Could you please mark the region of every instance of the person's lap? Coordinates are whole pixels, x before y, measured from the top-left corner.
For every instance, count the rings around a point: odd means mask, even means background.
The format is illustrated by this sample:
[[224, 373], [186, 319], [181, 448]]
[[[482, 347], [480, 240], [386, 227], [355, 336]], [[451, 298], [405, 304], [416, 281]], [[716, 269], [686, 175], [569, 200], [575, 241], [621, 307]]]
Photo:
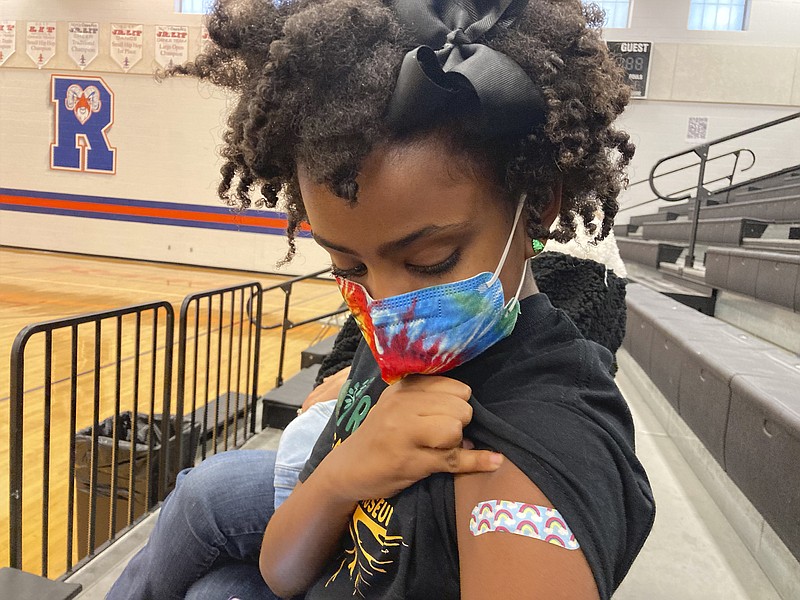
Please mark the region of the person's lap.
[[265, 583], [262, 577], [257, 563], [228, 560], [222, 560], [190, 587], [185, 596], [186, 600], [275, 600], [279, 597], [275, 596]]
[[195, 468], [181, 473], [175, 490], [164, 503], [156, 525], [147, 545], [132, 559], [107, 596], [109, 600], [123, 599], [130, 600], [153, 598], [165, 600], [189, 597], [228, 600], [231, 596], [271, 600], [275, 597], [260, 577], [257, 562], [264, 530], [274, 510], [273, 478], [275, 463], [275, 451], [238, 450], [213, 456]]

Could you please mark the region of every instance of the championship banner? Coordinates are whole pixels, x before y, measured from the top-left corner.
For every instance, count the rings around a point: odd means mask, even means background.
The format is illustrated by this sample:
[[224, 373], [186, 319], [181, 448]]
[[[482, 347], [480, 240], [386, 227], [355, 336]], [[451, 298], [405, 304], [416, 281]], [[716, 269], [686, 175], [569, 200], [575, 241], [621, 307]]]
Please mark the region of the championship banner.
[[188, 44], [189, 38], [188, 27], [182, 26], [163, 26], [157, 25], [155, 28], [155, 61], [163, 68], [168, 68], [177, 65], [182, 65], [188, 61]]
[[27, 54], [36, 65], [40, 69], [56, 54], [56, 22], [28, 22], [26, 33], [26, 46]]
[[94, 22], [70, 22], [68, 25], [68, 54], [81, 70], [85, 69], [98, 55], [99, 51], [99, 24]]
[[114, 121], [114, 94], [101, 77], [51, 75], [51, 100], [54, 106], [54, 138], [50, 150], [50, 169], [115, 174], [116, 164], [116, 149], [110, 146], [107, 134]]
[[12, 55], [13, 55], [16, 49], [16, 21], [0, 20], [0, 67]]
[[128, 71], [142, 59], [143, 51], [143, 25], [119, 24], [111, 24], [110, 49], [111, 56], [116, 63], [126, 72]]

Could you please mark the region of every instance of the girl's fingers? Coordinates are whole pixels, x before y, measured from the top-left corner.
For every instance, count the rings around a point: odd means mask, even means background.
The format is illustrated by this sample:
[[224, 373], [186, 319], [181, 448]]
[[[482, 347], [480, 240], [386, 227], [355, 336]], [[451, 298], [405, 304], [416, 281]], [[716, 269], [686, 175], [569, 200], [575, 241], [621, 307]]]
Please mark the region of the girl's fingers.
[[469, 424], [472, 418], [473, 410], [471, 406], [465, 401], [462, 398], [450, 395], [439, 395], [432, 397], [423, 399], [419, 401], [419, 406], [416, 411], [418, 415], [424, 417], [447, 416], [460, 421], [463, 427]]
[[485, 450], [469, 450], [459, 447], [448, 450], [439, 450], [437, 472], [447, 472], [455, 474], [483, 472], [491, 472], [497, 470], [503, 462], [504, 458], [502, 454]]
[[472, 393], [471, 388], [467, 385], [457, 380], [442, 376], [420, 375], [409, 375], [395, 385], [400, 386], [403, 391], [410, 391], [452, 395], [467, 401]]
[[416, 445], [423, 448], [439, 449], [446, 450], [460, 447], [463, 435], [463, 426], [461, 421], [455, 418], [447, 416], [429, 416], [414, 420], [414, 426], [413, 440]]

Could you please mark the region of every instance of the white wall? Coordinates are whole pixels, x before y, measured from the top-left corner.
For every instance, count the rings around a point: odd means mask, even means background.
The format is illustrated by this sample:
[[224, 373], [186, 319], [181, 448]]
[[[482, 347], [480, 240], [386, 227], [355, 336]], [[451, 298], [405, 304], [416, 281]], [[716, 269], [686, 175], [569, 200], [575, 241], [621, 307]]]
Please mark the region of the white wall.
[[[619, 120], [620, 127], [628, 131], [637, 147], [636, 154], [629, 170], [629, 180], [633, 183], [647, 178], [653, 166], [659, 159], [693, 147], [697, 143], [685, 141], [689, 116], [701, 116], [709, 118], [709, 140], [719, 138], [797, 112], [799, 108], [734, 104], [654, 101], [634, 101]], [[743, 155], [733, 183], [737, 183], [793, 165], [800, 165], [800, 118], [783, 125], [712, 147], [711, 156], [717, 156], [742, 148], [750, 148], [756, 156], [756, 162], [747, 172], [741, 172], [740, 168], [749, 166], [751, 161]], [[668, 194], [696, 184], [698, 173], [695, 168], [663, 178], [657, 184], [661, 193]], [[637, 204], [655, 197], [647, 183], [641, 183], [622, 193], [620, 203], [623, 207]], [[713, 162], [707, 168], [705, 181], [728, 175], [733, 167], [733, 156]], [[625, 223], [634, 215], [651, 213], [666, 203], [660, 202], [621, 212], [616, 222]], [[694, 154], [663, 166], [656, 172], [660, 173], [697, 162], [698, 158]], [[723, 182], [708, 187], [715, 189], [722, 187]]]
[[[123, 21], [150, 24], [199, 25], [202, 18], [198, 15], [175, 13], [175, 0], [138, 0], [134, 2], [127, 0], [0, 0], [0, 13], [3, 19], [32, 20], [80, 21]], [[169, 23], [162, 22], [169, 18]]]
[[[174, 0], [0, 0], [0, 19], [18, 20], [17, 51], [0, 69], [0, 188], [176, 203], [187, 206], [220, 206], [216, 193], [220, 161], [216, 154], [229, 100], [219, 91], [187, 80], [169, 80], [159, 84], [152, 79], [155, 25], [184, 25], [190, 28], [190, 58], [199, 50], [201, 16], [174, 14]], [[650, 41], [655, 43], [648, 100], [635, 100], [620, 122], [631, 132], [639, 148], [631, 172], [631, 181], [645, 177], [657, 158], [690, 147], [684, 140], [688, 116], [710, 117], [710, 137], [716, 137], [800, 110], [800, 0], [754, 0], [748, 32], [699, 32], [686, 30], [690, 0], [635, 0], [631, 30], [607, 30], [608, 40]], [[286, 250], [283, 236], [104, 220], [0, 210], [0, 244], [259, 270], [272, 271]], [[49, 148], [53, 135], [53, 111], [49, 98], [51, 73], [101, 75], [115, 94], [116, 116], [108, 137], [117, 150], [117, 174], [111, 175], [57, 171], [49, 169]], [[751, 142], [759, 157], [751, 175], [787, 167], [787, 161], [798, 162], [800, 123]], [[139, 23], [144, 25], [144, 59], [129, 72], [124, 74], [108, 56], [110, 23]], [[81, 73], [66, 54], [67, 21], [99, 21], [101, 56]], [[58, 21], [58, 54], [40, 71], [25, 54], [24, 22], [36, 20]], [[324, 267], [328, 257], [309, 240], [299, 240], [301, 256], [288, 268], [292, 274]], [[646, 186], [637, 186], [624, 195], [623, 204], [651, 197]], [[621, 223], [631, 215], [649, 208], [622, 214]]]
[[[0, 69], [0, 188], [221, 207], [216, 191], [221, 161], [216, 153], [223, 132], [229, 99], [218, 89], [186, 79], [171, 79], [158, 83], [153, 79], [155, 24], [189, 26], [191, 58], [199, 52], [201, 16], [173, 13], [173, 0], [81, 0], [49, 2], [34, 0], [0, 0], [0, 19], [18, 19], [16, 52]], [[277, 272], [276, 262], [286, 254], [284, 235], [212, 230], [0, 210], [0, 244], [153, 260]], [[53, 110], [49, 99], [51, 74], [101, 76], [115, 94], [115, 121], [108, 134], [110, 144], [117, 148], [117, 172], [113, 175], [50, 170], [49, 150], [53, 135]], [[144, 59], [124, 74], [109, 56], [110, 23], [144, 23]], [[84, 71], [80, 71], [66, 53], [68, 21], [95, 21], [100, 23], [100, 56]], [[24, 22], [37, 20], [58, 21], [58, 54], [40, 71], [25, 54]], [[311, 240], [298, 240], [299, 256], [282, 271], [298, 274], [324, 268], [329, 259]]]
[[796, 0], [751, 0], [750, 16], [747, 31], [740, 32], [720, 31], [691, 31], [687, 29], [690, 4], [690, 0], [632, 0], [631, 30], [608, 29], [609, 39], [621, 32], [622, 36], [628, 31], [647, 36], [650, 41], [655, 42], [688, 44], [699, 43], [706, 45], [722, 44], [737, 45], [780, 46], [798, 46], [800, 39], [797, 27], [800, 22], [800, 2]]
[[[619, 124], [632, 134], [638, 149], [629, 173], [631, 183], [646, 178], [657, 159], [692, 147], [696, 142], [685, 141], [689, 117], [709, 117], [708, 140], [714, 139], [800, 111], [800, 0], [752, 0], [748, 30], [740, 32], [691, 31], [687, 29], [690, 0], [633, 0], [630, 29], [606, 29], [605, 39], [621, 41], [648, 41], [653, 43], [647, 100], [634, 99]], [[800, 124], [799, 120], [770, 130], [716, 147], [712, 151], [712, 157], [744, 146], [756, 152], [757, 162], [751, 170], [735, 177], [735, 182], [800, 163]], [[654, 197], [646, 183], [622, 193], [622, 206], [636, 204]], [[697, 182], [697, 172], [688, 172], [662, 181], [664, 191], [671, 192]], [[617, 222], [626, 222], [630, 216], [653, 212], [659, 203], [621, 213]], [[712, 176], [727, 174], [731, 163], [719, 160], [711, 169]]]

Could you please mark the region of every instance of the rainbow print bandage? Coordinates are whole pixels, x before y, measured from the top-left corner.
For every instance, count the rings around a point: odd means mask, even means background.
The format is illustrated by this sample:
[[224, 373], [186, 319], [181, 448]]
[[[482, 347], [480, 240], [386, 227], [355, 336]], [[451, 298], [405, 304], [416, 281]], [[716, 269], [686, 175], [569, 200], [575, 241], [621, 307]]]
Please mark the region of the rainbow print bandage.
[[470, 530], [475, 537], [488, 532], [501, 532], [515, 534], [542, 540], [564, 548], [568, 550], [574, 550], [580, 547], [577, 541], [558, 510], [552, 508], [517, 502], [497, 500], [486, 500], [478, 503], [472, 510], [470, 520]]

